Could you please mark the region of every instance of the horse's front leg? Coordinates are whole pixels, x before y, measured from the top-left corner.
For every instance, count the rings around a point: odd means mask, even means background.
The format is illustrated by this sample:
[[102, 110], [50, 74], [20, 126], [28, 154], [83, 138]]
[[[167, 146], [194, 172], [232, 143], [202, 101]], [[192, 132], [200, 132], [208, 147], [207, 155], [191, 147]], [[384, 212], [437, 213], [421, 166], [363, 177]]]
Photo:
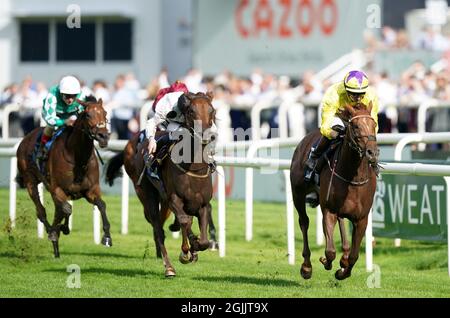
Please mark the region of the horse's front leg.
[[216, 231], [212, 216], [212, 208], [210, 203], [207, 204], [208, 212], [208, 219], [209, 231], [210, 239], [209, 246], [211, 250], [216, 250], [218, 247], [218, 243], [216, 237]]
[[52, 242], [54, 250], [54, 254], [55, 258], [59, 258], [60, 255], [59, 250], [59, 237], [61, 229], [64, 226], [60, 224], [63, 219], [67, 216], [68, 217], [72, 213], [72, 209], [71, 205], [67, 202], [68, 198], [64, 191], [58, 187], [49, 192], [53, 193], [52, 194], [52, 198], [54, 202], [55, 206], [55, 212], [53, 224], [48, 232], [48, 239]]
[[340, 260], [340, 266], [343, 268], [348, 267], [348, 259], [350, 251], [350, 247], [346, 231], [344, 218], [338, 217], [338, 221], [339, 225], [341, 239], [342, 249], [343, 254]]
[[335, 276], [337, 280], [342, 280], [351, 276], [351, 271], [359, 256], [359, 252], [361, 241], [364, 236], [367, 225], [368, 217], [366, 217], [357, 221], [352, 221], [353, 226], [352, 237], [352, 243], [350, 253], [348, 259], [348, 266], [340, 269], [336, 271]]
[[[209, 246], [208, 234], [209, 216], [211, 212], [208, 208], [208, 206], [205, 206], [199, 209], [199, 219], [200, 239], [195, 241], [197, 246], [198, 244], [198, 250], [202, 251], [207, 249]], [[192, 242], [191, 245], [193, 245]]]
[[323, 225], [324, 233], [326, 240], [325, 257], [320, 257], [320, 261], [324, 266], [325, 270], [331, 270], [332, 266], [332, 263], [336, 256], [336, 252], [334, 244], [333, 236], [335, 225], [337, 221], [337, 217], [335, 214], [331, 213], [329, 209], [324, 209], [323, 214]]
[[37, 217], [44, 225], [47, 233], [49, 233], [51, 229], [50, 223], [48, 221], [45, 208], [41, 202], [40, 199], [37, 185], [38, 181], [34, 179], [32, 180], [34, 181], [27, 181], [26, 183], [26, 187], [29, 194], [36, 207], [36, 211]]
[[104, 234], [101, 243], [108, 247], [112, 247], [112, 240], [110, 232], [110, 224], [107, 217], [106, 210], [106, 203], [101, 199], [100, 188], [98, 184], [97, 184], [88, 191], [85, 195], [85, 197], [88, 202], [97, 206], [100, 212], [102, 219], [103, 228]]
[[191, 253], [189, 245], [189, 240], [190, 242], [193, 235], [191, 228], [192, 224], [192, 217], [186, 214], [184, 210], [184, 205], [182, 200], [176, 194], [172, 194], [169, 201], [169, 205], [170, 209], [174, 212], [179, 223], [181, 228], [182, 236], [182, 244], [179, 259], [182, 264], [186, 264], [196, 260]]

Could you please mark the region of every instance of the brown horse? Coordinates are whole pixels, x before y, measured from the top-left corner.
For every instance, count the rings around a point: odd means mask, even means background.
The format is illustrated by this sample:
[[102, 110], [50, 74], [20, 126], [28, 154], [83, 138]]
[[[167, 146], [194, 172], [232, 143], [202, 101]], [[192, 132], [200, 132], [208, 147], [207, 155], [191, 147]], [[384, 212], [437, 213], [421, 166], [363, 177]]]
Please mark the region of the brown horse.
[[[320, 258], [321, 262], [328, 271], [332, 268], [332, 262], [336, 256], [336, 252], [333, 240], [333, 234], [336, 222], [339, 221], [341, 235], [343, 254], [340, 261], [341, 268], [335, 272], [335, 277], [340, 280], [350, 277], [352, 269], [359, 256], [360, 245], [366, 229], [370, 209], [372, 204], [376, 186], [376, 169], [378, 162], [378, 151], [376, 139], [376, 123], [370, 115], [372, 104], [368, 106], [358, 104], [354, 106], [346, 106], [340, 116], [346, 124], [346, 132], [341, 144], [336, 149], [331, 159], [325, 158], [324, 167], [320, 173], [320, 188], [311, 183], [307, 184], [304, 179], [305, 162], [312, 145], [319, 139], [321, 133], [317, 130], [307, 135], [295, 149], [291, 166], [291, 182], [293, 198], [299, 217], [299, 223], [303, 237], [303, 254], [304, 261], [301, 267], [301, 274], [304, 279], [312, 278], [312, 266], [310, 260], [310, 251], [307, 233], [309, 225], [309, 219], [306, 213], [305, 195], [316, 190], [319, 194], [319, 200], [323, 215], [323, 227], [326, 240], [325, 257]], [[347, 240], [343, 221], [344, 217], [350, 220], [353, 226], [351, 250]]]
[[[44, 225], [54, 249], [54, 256], [59, 258], [59, 248], [58, 241], [61, 230], [67, 236], [70, 232], [68, 225], [69, 217], [73, 210], [67, 200], [75, 200], [84, 197], [88, 202], [97, 206], [102, 216], [104, 235], [102, 239], [102, 245], [111, 246], [110, 226], [106, 214], [106, 204], [101, 198], [101, 192], [99, 184], [99, 170], [97, 158], [94, 151], [94, 140], [97, 140], [102, 148], [107, 147], [109, 136], [106, 125], [106, 112], [102, 105], [102, 99], [98, 101], [90, 95], [85, 102], [78, 101], [85, 109], [78, 117], [72, 126], [67, 126], [60, 136], [56, 138], [50, 151], [42, 173], [33, 159], [36, 141], [43, 128], [37, 128], [24, 137], [17, 150], [18, 166], [18, 172], [17, 181], [21, 187], [26, 187], [31, 198], [35, 204], [38, 218]], [[55, 209], [53, 225], [49, 224], [44, 207], [39, 199], [38, 186], [42, 181], [53, 198]], [[64, 224], [60, 224], [64, 218]]]
[[[183, 139], [175, 145], [161, 164], [160, 171], [166, 194], [162, 196], [152, 182], [147, 178], [139, 179], [144, 168], [143, 149], [147, 148], [147, 141], [139, 144], [139, 135], [130, 140], [123, 151], [111, 159], [108, 165], [106, 176], [106, 181], [112, 184], [115, 177], [119, 176], [120, 168], [124, 164], [127, 173], [133, 181], [135, 190], [144, 208], [144, 214], [147, 221], [152, 224], [155, 243], [158, 257], [162, 254], [166, 277], [176, 276], [176, 272], [169, 259], [164, 243], [165, 239], [163, 225], [172, 210], [176, 216], [176, 220], [173, 226], [181, 225], [182, 235], [182, 249], [179, 259], [183, 264], [197, 261], [197, 252], [209, 248], [209, 241], [207, 237], [208, 225], [211, 220], [211, 206], [210, 201], [213, 193], [212, 180], [210, 168], [204, 158], [205, 148], [211, 147], [211, 140], [203, 133], [213, 126], [215, 118], [215, 111], [212, 105], [212, 93], [189, 93], [179, 96], [178, 107], [185, 117], [185, 121], [182, 125], [187, 133], [183, 135]], [[199, 219], [200, 238], [194, 235], [191, 228], [194, 215]], [[176, 156], [183, 152], [187, 157], [180, 162]], [[194, 124], [201, 122], [201, 126]], [[195, 130], [194, 126], [198, 126]]]

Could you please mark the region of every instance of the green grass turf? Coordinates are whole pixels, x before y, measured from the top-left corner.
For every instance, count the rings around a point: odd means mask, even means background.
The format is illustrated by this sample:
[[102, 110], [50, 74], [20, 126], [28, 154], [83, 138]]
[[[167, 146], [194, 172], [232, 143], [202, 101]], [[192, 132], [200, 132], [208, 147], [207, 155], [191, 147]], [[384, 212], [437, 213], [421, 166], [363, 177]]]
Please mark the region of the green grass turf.
[[[380, 267], [380, 288], [369, 288], [367, 282], [371, 274], [365, 271], [364, 245], [351, 277], [343, 281], [336, 281], [333, 277], [341, 255], [338, 231], [335, 232], [338, 254], [332, 271], [326, 271], [318, 260], [325, 248], [315, 245], [315, 210], [309, 210], [311, 221], [309, 234], [312, 252], [313, 278], [305, 282], [299, 275], [299, 267], [302, 261], [301, 253], [302, 243], [300, 230], [296, 222], [296, 266], [289, 265], [287, 261], [286, 221], [284, 204], [254, 202], [254, 236], [251, 242], [245, 242], [245, 206], [243, 202], [227, 200], [226, 229], [226, 257], [220, 258], [217, 251], [200, 251], [198, 263], [183, 265], [178, 260], [182, 238], [174, 239], [166, 228], [166, 246], [173, 264], [178, 272], [174, 279], [165, 279], [162, 261], [156, 258], [151, 228], [144, 218], [140, 204], [134, 195], [130, 199], [129, 235], [120, 235], [120, 197], [105, 196], [114, 247], [108, 248], [93, 243], [92, 224], [92, 208], [84, 200], [74, 201], [74, 228], [68, 237], [61, 234], [60, 245], [61, 259], [53, 259], [51, 243], [46, 239], [38, 239], [36, 235], [36, 222], [34, 206], [24, 190], [18, 191], [17, 224], [15, 230], [9, 231], [8, 212], [9, 193], [7, 189], [0, 189], [0, 296], [5, 297], [215, 297], [229, 298], [260, 297], [296, 298], [304, 297], [450, 297], [450, 279], [447, 274], [447, 245], [403, 240], [400, 248], [393, 247], [393, 240], [377, 238], [374, 254], [374, 263]], [[66, 271], [69, 264], [77, 264], [80, 268], [81, 288], [68, 288], [66, 282], [70, 274]], [[53, 216], [53, 205], [46, 192], [45, 200], [49, 216]], [[217, 226], [217, 209], [214, 201], [213, 212]], [[198, 226], [193, 229], [198, 233]]]

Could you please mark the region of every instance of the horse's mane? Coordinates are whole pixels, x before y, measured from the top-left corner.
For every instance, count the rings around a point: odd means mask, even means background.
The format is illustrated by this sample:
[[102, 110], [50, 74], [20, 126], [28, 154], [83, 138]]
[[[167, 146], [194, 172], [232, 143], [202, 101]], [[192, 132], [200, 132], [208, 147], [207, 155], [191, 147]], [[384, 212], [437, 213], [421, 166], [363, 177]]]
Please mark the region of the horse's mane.
[[[357, 103], [354, 105], [348, 107], [350, 107], [359, 114], [360, 113], [365, 113], [370, 114], [369, 109], [368, 111], [368, 106], [362, 103]], [[340, 111], [338, 115], [344, 122], [348, 121], [352, 116], [348, 110], [344, 108], [344, 110]]]

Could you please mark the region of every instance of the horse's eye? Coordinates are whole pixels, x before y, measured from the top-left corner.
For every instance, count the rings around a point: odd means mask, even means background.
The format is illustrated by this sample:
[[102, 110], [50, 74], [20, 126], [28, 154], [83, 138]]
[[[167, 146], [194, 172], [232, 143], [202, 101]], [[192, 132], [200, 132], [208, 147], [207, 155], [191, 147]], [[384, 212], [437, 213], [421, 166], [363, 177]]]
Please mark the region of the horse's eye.
[[214, 108], [212, 107], [210, 107], [208, 111], [209, 114], [214, 113]]

